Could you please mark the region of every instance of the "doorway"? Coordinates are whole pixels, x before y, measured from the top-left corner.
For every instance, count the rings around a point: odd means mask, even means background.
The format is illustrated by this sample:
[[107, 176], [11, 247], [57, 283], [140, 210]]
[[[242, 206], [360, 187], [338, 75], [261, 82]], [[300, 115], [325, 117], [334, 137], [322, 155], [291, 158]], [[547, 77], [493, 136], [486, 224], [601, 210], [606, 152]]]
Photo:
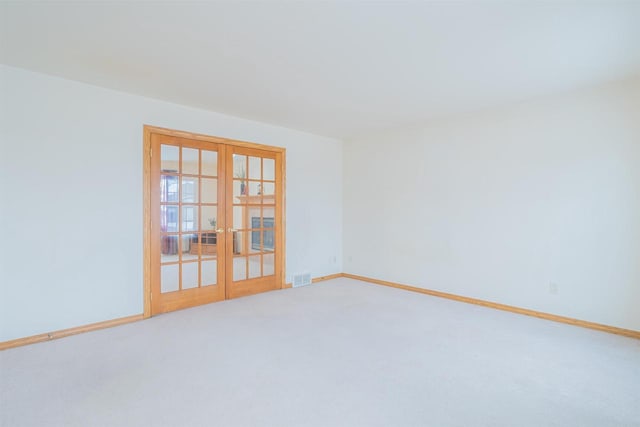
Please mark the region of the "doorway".
[[281, 288], [284, 284], [284, 149], [256, 144], [153, 127], [144, 126], [144, 263], [144, 313], [145, 317], [170, 311]]

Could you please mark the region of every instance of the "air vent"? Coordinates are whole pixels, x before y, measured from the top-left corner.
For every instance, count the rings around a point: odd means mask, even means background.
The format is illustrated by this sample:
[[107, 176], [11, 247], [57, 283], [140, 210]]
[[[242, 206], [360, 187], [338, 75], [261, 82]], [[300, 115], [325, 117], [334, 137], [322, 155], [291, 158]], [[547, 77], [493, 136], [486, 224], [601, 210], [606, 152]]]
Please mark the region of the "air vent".
[[300, 274], [295, 274], [293, 277], [293, 287], [298, 287], [307, 285], [311, 284], [311, 274], [309, 273], [302, 273]]

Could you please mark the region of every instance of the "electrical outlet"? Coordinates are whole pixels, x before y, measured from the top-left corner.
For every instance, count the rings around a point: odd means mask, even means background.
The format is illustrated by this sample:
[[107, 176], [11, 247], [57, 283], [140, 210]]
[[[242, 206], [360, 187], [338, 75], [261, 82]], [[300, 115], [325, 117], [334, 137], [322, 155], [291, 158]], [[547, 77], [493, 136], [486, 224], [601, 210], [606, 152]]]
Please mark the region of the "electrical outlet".
[[553, 295], [557, 295], [559, 292], [559, 287], [557, 283], [552, 282], [550, 283], [549, 284], [549, 293]]

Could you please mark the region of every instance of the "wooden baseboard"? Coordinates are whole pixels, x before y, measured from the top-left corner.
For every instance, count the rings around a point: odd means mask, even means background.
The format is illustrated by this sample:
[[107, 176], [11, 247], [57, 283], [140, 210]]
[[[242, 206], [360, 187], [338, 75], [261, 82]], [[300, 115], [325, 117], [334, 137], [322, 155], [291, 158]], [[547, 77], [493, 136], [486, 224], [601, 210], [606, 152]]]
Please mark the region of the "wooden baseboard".
[[415, 292], [462, 302], [520, 314], [573, 325], [633, 338], [640, 339], [640, 331], [632, 330], [571, 318], [532, 310], [503, 304], [437, 291], [386, 281], [351, 274], [343, 273], [342, 277], [354, 279], [376, 284]]
[[[108, 328], [144, 319], [144, 314], [130, 316], [71, 328], [12, 340], [0, 342], [0, 351], [11, 348], [37, 343], [65, 337], [91, 331]], [[332, 275], [317, 277], [312, 279], [312, 283], [316, 283], [321, 281], [330, 280], [335, 278], [342, 277], [342, 273], [332, 274]], [[292, 284], [288, 283], [282, 288], [291, 288]]]
[[[312, 283], [315, 283], [323, 281], [335, 279], [341, 277], [343, 277], [343, 273], [337, 273], [325, 276], [321, 276], [313, 278], [312, 279]], [[292, 288], [292, 283], [284, 283], [286, 284], [282, 287], [285, 288]]]
[[[311, 279], [313, 283], [344, 277], [371, 283], [424, 294], [491, 308], [544, 319], [619, 335], [640, 339], [640, 331], [630, 330], [562, 316], [517, 307], [473, 298], [396, 283], [347, 273], [338, 273]], [[0, 342], [0, 351], [11, 348], [60, 338], [91, 331], [108, 328], [145, 319], [142, 314], [135, 315], [96, 323], [37, 335], [8, 341]], [[286, 283], [283, 288], [292, 288], [292, 283]]]
[[99, 322], [87, 325], [41, 334], [23, 338], [0, 342], [0, 351], [7, 349], [51, 340], [96, 330], [108, 328], [120, 325], [137, 321], [143, 319], [143, 314], [131, 316]]
[[344, 274], [342, 273], [335, 273], [337, 274], [332, 274], [330, 275], [317, 277], [312, 279], [312, 283], [315, 283], [323, 281], [330, 280], [338, 278], [343, 277]]

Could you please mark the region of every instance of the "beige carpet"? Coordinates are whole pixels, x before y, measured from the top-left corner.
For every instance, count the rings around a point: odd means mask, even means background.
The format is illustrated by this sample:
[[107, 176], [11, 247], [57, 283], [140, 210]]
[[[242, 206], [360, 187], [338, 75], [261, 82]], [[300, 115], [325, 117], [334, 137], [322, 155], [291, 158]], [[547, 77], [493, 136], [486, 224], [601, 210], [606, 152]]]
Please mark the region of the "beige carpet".
[[132, 324], [0, 352], [0, 425], [5, 426], [536, 426], [640, 426], [640, 341], [636, 340], [347, 279], [338, 279], [306, 287], [278, 291], [167, 314]]

